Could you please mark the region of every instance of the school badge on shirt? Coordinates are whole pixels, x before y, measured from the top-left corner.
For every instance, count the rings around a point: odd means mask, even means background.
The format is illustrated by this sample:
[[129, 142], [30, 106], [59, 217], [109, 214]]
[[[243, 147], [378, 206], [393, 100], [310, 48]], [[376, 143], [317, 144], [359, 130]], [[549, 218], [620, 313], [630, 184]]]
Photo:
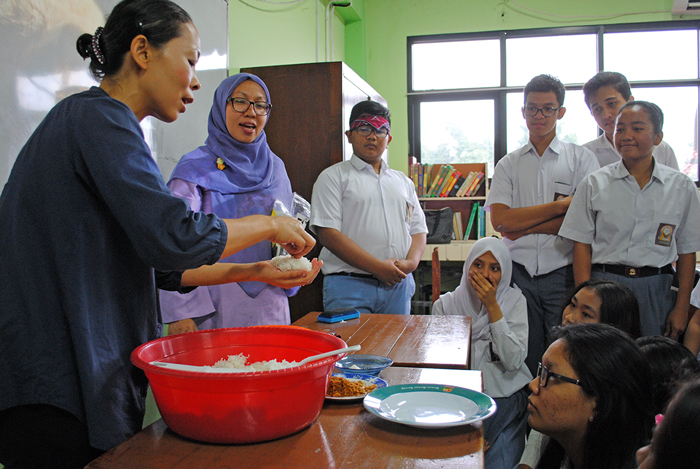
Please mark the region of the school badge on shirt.
[[663, 246], [670, 246], [673, 235], [676, 225], [668, 224], [661, 223], [657, 229], [655, 241], [655, 244]]

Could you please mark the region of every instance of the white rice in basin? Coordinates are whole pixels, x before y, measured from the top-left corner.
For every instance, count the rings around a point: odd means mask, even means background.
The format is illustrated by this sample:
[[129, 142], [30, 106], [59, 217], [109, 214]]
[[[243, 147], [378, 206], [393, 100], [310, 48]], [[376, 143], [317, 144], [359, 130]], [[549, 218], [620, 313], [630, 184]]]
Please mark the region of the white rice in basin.
[[302, 257], [298, 259], [293, 257], [289, 255], [275, 257], [269, 261], [274, 266], [283, 271], [298, 270], [302, 270], [309, 271], [312, 269], [312, 265], [310, 261], [306, 258]]
[[275, 358], [275, 360], [256, 362], [246, 366], [246, 362], [248, 357], [242, 354], [231, 355], [226, 359], [221, 359], [212, 366], [214, 368], [221, 368], [236, 369], [242, 371], [258, 372], [259, 371], [268, 371], [293, 367], [298, 365], [297, 361], [290, 362], [283, 360], [279, 363]]

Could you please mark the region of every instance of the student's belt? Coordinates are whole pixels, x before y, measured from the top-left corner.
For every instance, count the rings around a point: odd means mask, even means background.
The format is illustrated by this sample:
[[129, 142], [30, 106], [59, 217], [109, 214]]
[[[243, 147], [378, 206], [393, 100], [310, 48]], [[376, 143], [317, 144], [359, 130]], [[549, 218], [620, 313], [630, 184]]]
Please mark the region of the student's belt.
[[368, 274], [363, 274], [351, 272], [337, 272], [333, 273], [325, 274], [325, 276], [344, 276], [360, 278], [371, 279], [375, 279], [374, 275]]
[[631, 278], [638, 278], [666, 274], [675, 275], [675, 272], [671, 264], [666, 265], [662, 267], [651, 267], [647, 266], [639, 267], [634, 267], [617, 264], [594, 264], [593, 267], [601, 271]]

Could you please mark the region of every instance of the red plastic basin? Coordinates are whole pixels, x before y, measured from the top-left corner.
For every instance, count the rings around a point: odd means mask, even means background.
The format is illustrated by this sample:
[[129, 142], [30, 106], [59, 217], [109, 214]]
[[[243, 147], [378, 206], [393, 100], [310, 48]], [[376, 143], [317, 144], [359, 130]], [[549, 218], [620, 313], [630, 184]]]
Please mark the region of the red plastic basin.
[[143, 369], [149, 380], [157, 406], [164, 421], [172, 430], [183, 436], [204, 442], [221, 443], [254, 443], [279, 438], [296, 432], [311, 424], [319, 414], [324, 401], [328, 379], [336, 361], [344, 357], [345, 353], [316, 361], [300, 367], [268, 371], [224, 374], [203, 373], [166, 369], [149, 363], [153, 361], [169, 362], [193, 365], [212, 365], [220, 359], [241, 353], [248, 356], [248, 363], [270, 360], [298, 361], [309, 356], [346, 347], [345, 341], [329, 334], [292, 326], [256, 326], [252, 327], [204, 330], [165, 337], [143, 344], [132, 352], [131, 359], [135, 366]]

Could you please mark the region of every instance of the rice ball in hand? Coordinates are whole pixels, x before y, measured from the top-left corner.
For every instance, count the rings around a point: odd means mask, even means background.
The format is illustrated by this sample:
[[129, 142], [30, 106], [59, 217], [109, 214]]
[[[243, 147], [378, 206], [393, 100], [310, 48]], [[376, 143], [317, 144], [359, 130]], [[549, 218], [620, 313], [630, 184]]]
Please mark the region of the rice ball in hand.
[[312, 269], [312, 265], [310, 261], [303, 257], [299, 258], [295, 258], [290, 255], [282, 255], [274, 258], [270, 260], [270, 263], [277, 268], [283, 271], [298, 270], [310, 271]]

